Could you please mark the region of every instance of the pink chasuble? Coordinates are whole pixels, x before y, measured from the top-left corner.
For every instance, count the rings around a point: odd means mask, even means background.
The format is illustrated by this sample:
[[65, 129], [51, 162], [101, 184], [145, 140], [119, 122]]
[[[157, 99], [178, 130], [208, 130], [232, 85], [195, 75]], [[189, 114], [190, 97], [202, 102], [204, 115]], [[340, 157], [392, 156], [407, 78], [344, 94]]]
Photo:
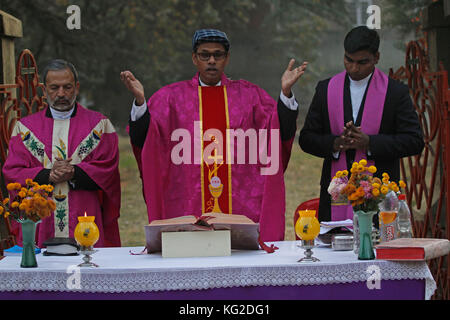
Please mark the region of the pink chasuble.
[[[379, 133], [388, 84], [388, 77], [376, 67], [374, 73], [370, 82], [366, 97], [361, 124], [361, 131], [368, 135], [375, 135]], [[342, 72], [331, 79], [328, 88], [328, 110], [330, 122], [331, 133], [336, 136], [341, 136], [344, 126], [344, 88], [346, 72]], [[332, 221], [339, 221], [349, 219], [353, 219], [353, 210], [351, 205], [335, 205], [331, 204], [331, 215]], [[331, 169], [331, 178], [334, 177], [337, 171], [347, 170], [347, 161], [345, 152], [341, 152], [338, 160], [333, 159]], [[367, 158], [366, 153], [361, 150], [356, 150], [355, 161], [359, 161]], [[368, 165], [374, 165], [374, 161], [368, 159]]]
[[[120, 246], [118, 223], [120, 208], [120, 178], [118, 168], [118, 138], [110, 121], [98, 112], [87, 110], [78, 104], [75, 117], [67, 120], [55, 120], [46, 116], [46, 109], [22, 119], [17, 123], [10, 140], [8, 157], [3, 168], [3, 172], [7, 183], [18, 182], [24, 185], [26, 179], [33, 179], [42, 169], [51, 169], [55, 157], [72, 158], [71, 164], [76, 165], [86, 173], [101, 189], [97, 191], [75, 190], [69, 188], [68, 183], [59, 184], [55, 186], [54, 196], [57, 208], [51, 217], [43, 220], [37, 226], [36, 239], [38, 247], [47, 240], [56, 236], [73, 237], [73, 232], [78, 222], [77, 217], [82, 216], [85, 212], [90, 216], [95, 216], [95, 221], [100, 231], [100, 238], [95, 247], [107, 247]], [[21, 229], [19, 224], [12, 221], [13, 231], [19, 244], [21, 244]]]
[[[133, 147], [142, 177], [144, 197], [147, 205], [149, 221], [172, 218], [185, 215], [201, 216], [202, 212], [202, 204], [201, 127], [199, 85], [198, 73], [193, 79], [172, 84], [161, 89], [152, 96], [148, 102], [150, 117], [149, 129], [143, 149]], [[285, 219], [285, 191], [283, 173], [289, 159], [293, 140], [281, 143], [276, 102], [262, 89], [244, 80], [232, 81], [222, 75], [222, 84], [226, 89], [226, 100], [228, 104], [230, 129], [255, 130], [256, 134], [261, 130], [267, 130], [266, 152], [270, 155], [274, 155], [271, 163], [249, 163], [249, 148], [235, 144], [230, 153], [234, 154], [231, 170], [231, 199], [232, 213], [245, 215], [260, 225], [261, 241], [276, 241], [284, 239]], [[272, 175], [261, 175], [261, 169], [268, 169], [272, 164], [275, 168]], [[245, 156], [245, 163], [238, 162], [238, 152]], [[181, 151], [180, 145], [184, 146]]]

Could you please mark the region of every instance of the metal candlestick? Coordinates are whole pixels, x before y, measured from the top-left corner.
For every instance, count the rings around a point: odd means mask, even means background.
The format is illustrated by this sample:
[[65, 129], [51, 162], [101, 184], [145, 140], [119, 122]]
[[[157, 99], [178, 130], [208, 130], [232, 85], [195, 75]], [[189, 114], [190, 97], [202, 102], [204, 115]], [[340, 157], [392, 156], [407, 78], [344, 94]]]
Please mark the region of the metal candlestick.
[[312, 240], [301, 240], [302, 245], [300, 247], [304, 249], [305, 249], [304, 255], [306, 256], [297, 261], [299, 262], [306, 263], [312, 262], [316, 262], [321, 261], [317, 258], [313, 257], [313, 252], [311, 249], [315, 247], [315, 243], [314, 239]]
[[91, 263], [92, 259], [91, 255], [97, 252], [97, 250], [93, 250], [93, 246], [85, 247], [87, 246], [81, 246], [81, 248], [80, 253], [84, 255], [83, 260], [84, 262], [78, 265], [78, 267], [99, 267], [98, 265], [92, 262]]

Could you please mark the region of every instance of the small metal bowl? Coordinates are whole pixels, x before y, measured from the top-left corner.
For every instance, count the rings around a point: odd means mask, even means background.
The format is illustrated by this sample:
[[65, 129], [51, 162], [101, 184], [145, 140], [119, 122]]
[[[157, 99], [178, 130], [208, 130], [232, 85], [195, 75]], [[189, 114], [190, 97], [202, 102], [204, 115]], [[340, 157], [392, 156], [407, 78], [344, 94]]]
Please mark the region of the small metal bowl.
[[336, 251], [349, 251], [353, 250], [353, 235], [345, 234], [336, 234], [332, 236], [332, 249]]

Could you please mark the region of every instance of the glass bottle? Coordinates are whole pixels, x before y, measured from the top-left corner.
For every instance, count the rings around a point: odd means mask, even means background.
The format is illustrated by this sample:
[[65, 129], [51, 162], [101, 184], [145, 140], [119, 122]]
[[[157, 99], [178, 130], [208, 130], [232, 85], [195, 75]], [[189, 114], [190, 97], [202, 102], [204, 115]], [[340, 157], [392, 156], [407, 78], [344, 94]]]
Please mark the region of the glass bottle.
[[402, 194], [398, 197], [399, 199], [398, 222], [398, 238], [412, 238], [412, 237], [411, 214], [408, 206], [406, 202], [406, 196]]

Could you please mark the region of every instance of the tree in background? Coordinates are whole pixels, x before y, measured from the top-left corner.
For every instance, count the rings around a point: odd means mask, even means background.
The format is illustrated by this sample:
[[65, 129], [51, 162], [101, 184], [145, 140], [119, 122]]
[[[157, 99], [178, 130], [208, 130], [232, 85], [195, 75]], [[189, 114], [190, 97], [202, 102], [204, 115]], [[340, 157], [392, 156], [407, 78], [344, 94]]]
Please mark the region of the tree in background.
[[[226, 31], [231, 41], [231, 61], [226, 74], [234, 79], [244, 78], [261, 86], [275, 98], [279, 96], [281, 76], [291, 58], [295, 58], [299, 64], [305, 60], [310, 62], [308, 72], [294, 90], [301, 98], [300, 104], [304, 107], [308, 105], [317, 81], [341, 69], [330, 65], [329, 61], [342, 59], [329, 47], [330, 38], [340, 44], [342, 35], [354, 24], [354, 19], [349, 14], [349, 5], [354, 1], [300, 0], [206, 0], [202, 1], [188, 0], [94, 0], [24, 0], [18, 1], [0, 0], [0, 8], [23, 21], [24, 37], [15, 45], [18, 51], [27, 48], [31, 49], [37, 59], [40, 70], [52, 58], [61, 58], [74, 62], [80, 74], [82, 103], [109, 116], [119, 130], [124, 129], [128, 120], [131, 98], [120, 82], [119, 73], [126, 69], [132, 70], [145, 86], [147, 97], [166, 84], [191, 78], [195, 71], [191, 61], [191, 38], [195, 30], [201, 28], [216, 28]], [[425, 4], [427, 0], [379, 0], [390, 22], [398, 25], [401, 31], [407, 31], [411, 17], [408, 10], [414, 10]], [[69, 30], [65, 24], [69, 16], [66, 12], [68, 5], [78, 5], [81, 10], [81, 30]]]
[[385, 19], [386, 24], [391, 27], [396, 31], [400, 32], [400, 34], [404, 36], [416, 31], [420, 25], [421, 21], [420, 16], [423, 9], [432, 3], [437, 1], [435, 0], [381, 0], [384, 10], [386, 14]]
[[[18, 50], [29, 47], [34, 54], [41, 69], [49, 60], [57, 57], [67, 59], [76, 65], [80, 74], [83, 101], [89, 106], [108, 115], [116, 125], [123, 128], [127, 122], [131, 98], [123, 88], [118, 75], [123, 69], [131, 69], [143, 81], [148, 96], [165, 84], [191, 78], [195, 70], [190, 59], [192, 35], [196, 29], [207, 27], [225, 30], [232, 41], [232, 58], [228, 74], [233, 78], [245, 78], [262, 86], [275, 97], [279, 95], [280, 78], [291, 56], [299, 60], [314, 61], [315, 49], [320, 41], [320, 35], [326, 27], [329, 19], [336, 18], [332, 13], [338, 9], [336, 2], [299, 0], [295, 1], [247, 0], [218, 1], [212, 0], [199, 1], [189, 0], [133, 0], [129, 1], [113, 0], [86, 0], [70, 1], [26, 0], [16, 1], [0, 0], [1, 9], [23, 20], [24, 37], [17, 45]], [[69, 5], [78, 5], [81, 10], [81, 30], [67, 30], [66, 23], [68, 16], [66, 10]]]

